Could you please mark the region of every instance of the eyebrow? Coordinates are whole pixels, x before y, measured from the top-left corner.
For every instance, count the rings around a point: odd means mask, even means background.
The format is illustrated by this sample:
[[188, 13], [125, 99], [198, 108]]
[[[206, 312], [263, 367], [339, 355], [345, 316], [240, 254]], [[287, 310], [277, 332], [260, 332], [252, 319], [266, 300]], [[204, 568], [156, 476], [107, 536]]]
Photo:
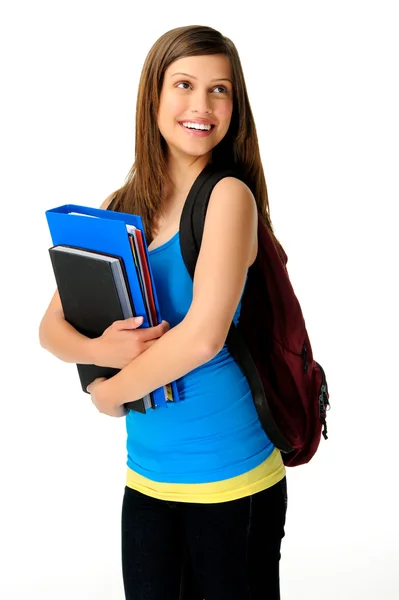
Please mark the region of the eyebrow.
[[[182, 73], [178, 72], [180, 73], [174, 73], [174, 74], [170, 76], [173, 77], [177, 75], [182, 76], [188, 77], [193, 79], [197, 80], [198, 78], [192, 75], [186, 73]], [[228, 78], [225, 78], [221, 77], [222, 78], [215, 78], [210, 81], [229, 81], [232, 85], [232, 81]]]

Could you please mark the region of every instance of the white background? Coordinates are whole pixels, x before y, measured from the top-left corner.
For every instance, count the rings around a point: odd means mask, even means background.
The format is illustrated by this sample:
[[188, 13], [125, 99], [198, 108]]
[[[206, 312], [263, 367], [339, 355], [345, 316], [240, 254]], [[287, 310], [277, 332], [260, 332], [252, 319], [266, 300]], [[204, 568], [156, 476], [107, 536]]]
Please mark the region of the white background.
[[395, 2], [374, 1], [228, 2], [112, 2], [39, 0], [4, 4], [0, 14], [1, 72], [1, 347], [0, 504], [1, 599], [121, 600], [123, 596], [120, 557], [120, 514], [125, 474], [125, 421], [98, 414], [87, 395], [80, 393], [75, 366], [62, 363], [40, 348], [38, 326], [55, 287], [48, 252], [51, 243], [44, 212], [48, 209], [70, 202], [96, 207], [124, 182], [134, 157], [134, 114], [138, 80], [145, 56], [156, 39], [168, 29], [187, 24], [212, 25], [234, 41], [240, 54], [257, 127], [275, 229], [288, 252], [290, 275], [303, 308], [316, 358], [327, 371], [332, 407], [328, 420], [330, 437], [309, 465], [288, 471], [289, 505], [281, 568], [282, 600], [346, 600], [397, 599], [399, 595], [398, 554], [397, 432], [399, 427], [397, 350], [398, 322], [396, 204], [398, 200], [398, 23], [394, 16]]

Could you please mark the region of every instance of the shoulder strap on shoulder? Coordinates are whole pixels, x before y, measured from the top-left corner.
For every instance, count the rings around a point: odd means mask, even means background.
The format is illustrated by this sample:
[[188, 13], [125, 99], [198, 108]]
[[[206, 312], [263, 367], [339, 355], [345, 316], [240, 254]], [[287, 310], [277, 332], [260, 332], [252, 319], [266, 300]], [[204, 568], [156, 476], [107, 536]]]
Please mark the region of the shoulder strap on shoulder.
[[[180, 224], [180, 244], [183, 260], [190, 275], [193, 280], [202, 239], [206, 213], [211, 193], [216, 184], [225, 177], [232, 176], [243, 180], [239, 173], [230, 168], [219, 168], [211, 163], [200, 173], [190, 190], [183, 209]], [[289, 452], [293, 449], [281, 433], [274, 420], [270, 411], [260, 376], [254, 363], [246, 343], [241, 333], [232, 322], [226, 341], [230, 351], [244, 373], [250, 385], [252, 394], [260, 421], [269, 438], [275, 446], [284, 452]]]
[[207, 208], [212, 190], [217, 183], [225, 177], [232, 176], [237, 177], [237, 174], [231, 169], [226, 168], [222, 169], [217, 168], [211, 163], [205, 167], [194, 182], [190, 190], [183, 208], [180, 223], [180, 243], [184, 262], [191, 278], [193, 278], [202, 238]]

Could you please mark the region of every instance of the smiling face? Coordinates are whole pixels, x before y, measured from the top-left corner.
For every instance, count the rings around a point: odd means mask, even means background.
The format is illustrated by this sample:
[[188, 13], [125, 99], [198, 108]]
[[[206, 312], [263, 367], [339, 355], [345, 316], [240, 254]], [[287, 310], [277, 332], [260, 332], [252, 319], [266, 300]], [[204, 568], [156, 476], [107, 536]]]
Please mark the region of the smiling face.
[[226, 56], [217, 54], [187, 57], [175, 61], [166, 69], [160, 97], [158, 116], [158, 125], [160, 132], [167, 144], [169, 151], [174, 155], [185, 155], [196, 157], [207, 155], [223, 139], [229, 128], [233, 110], [233, 95], [232, 72], [230, 62]]

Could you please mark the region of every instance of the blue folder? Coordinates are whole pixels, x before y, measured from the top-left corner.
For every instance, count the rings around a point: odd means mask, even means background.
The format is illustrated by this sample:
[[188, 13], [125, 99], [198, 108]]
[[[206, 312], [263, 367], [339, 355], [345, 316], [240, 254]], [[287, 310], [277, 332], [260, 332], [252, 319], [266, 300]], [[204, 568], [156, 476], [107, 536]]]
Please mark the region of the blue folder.
[[[122, 258], [125, 268], [136, 314], [144, 317], [143, 327], [150, 327], [130, 244], [126, 225], [132, 225], [141, 230], [144, 237], [144, 227], [140, 216], [71, 204], [68, 204], [46, 211], [46, 216], [53, 245], [66, 245], [113, 255]], [[144, 245], [152, 283], [154, 299], [158, 321], [162, 321], [146, 244]], [[159, 407], [167, 406], [163, 387], [152, 392], [154, 404]], [[174, 402], [179, 402], [177, 387], [175, 382], [171, 382]], [[79, 213], [74, 215], [69, 213]]]

